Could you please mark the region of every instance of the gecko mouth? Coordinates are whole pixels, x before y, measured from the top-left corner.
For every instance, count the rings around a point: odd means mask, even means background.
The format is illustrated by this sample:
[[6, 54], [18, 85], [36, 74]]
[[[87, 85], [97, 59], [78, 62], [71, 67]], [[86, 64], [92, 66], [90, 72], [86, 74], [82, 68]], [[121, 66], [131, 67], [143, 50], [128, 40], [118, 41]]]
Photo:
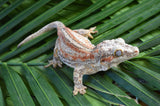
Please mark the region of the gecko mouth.
[[135, 56], [139, 55], [139, 50], [136, 46], [135, 48], [134, 55]]

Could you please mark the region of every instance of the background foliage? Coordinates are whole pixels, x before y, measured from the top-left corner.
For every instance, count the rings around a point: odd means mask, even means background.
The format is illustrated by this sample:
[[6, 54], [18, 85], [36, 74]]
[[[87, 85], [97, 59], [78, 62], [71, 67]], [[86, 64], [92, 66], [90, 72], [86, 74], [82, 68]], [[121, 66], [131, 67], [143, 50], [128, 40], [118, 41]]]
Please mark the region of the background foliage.
[[[56, 0], [1, 0], [0, 3], [0, 106], [8, 105], [10, 106], [14, 105], [19, 106], [30, 105], [28, 106], [37, 105], [47, 106], [50, 105], [58, 106], [65, 105], [92, 105], [96, 106], [109, 105], [113, 104], [116, 105], [122, 104], [128, 106], [134, 106], [138, 105], [134, 99], [136, 98], [140, 103], [144, 103], [148, 105], [156, 106], [160, 105], [160, 97], [159, 93], [160, 87], [160, 25], [160, 0], [62, 0], [64, 1]], [[95, 34], [92, 43], [97, 44], [106, 39], [110, 39], [120, 37], [124, 38], [127, 43], [138, 46], [141, 52], [139, 56], [135, 58], [120, 64], [118, 68], [113, 68], [105, 72], [100, 72], [94, 75], [84, 77], [84, 84], [88, 87], [86, 95], [82, 95], [72, 96], [73, 85], [72, 74], [73, 69], [72, 69], [67, 66], [63, 65], [63, 68], [45, 68], [43, 67], [52, 56], [52, 53], [57, 36], [55, 30], [46, 33], [39, 37], [34, 39], [21, 47], [17, 48], [18, 43], [26, 37], [39, 29], [49, 23], [57, 20], [61, 21], [67, 26], [73, 29], [84, 28], [88, 28], [92, 26], [97, 26], [98, 34]]]

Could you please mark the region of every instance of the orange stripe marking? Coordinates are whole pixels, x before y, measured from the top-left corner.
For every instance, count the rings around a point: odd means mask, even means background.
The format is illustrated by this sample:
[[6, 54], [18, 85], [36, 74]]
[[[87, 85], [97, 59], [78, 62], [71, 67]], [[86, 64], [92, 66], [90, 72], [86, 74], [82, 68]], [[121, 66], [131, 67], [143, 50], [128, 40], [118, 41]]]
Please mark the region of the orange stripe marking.
[[112, 61], [114, 57], [113, 56], [109, 56], [111, 57], [103, 58], [100, 60], [103, 62], [107, 62], [105, 61], [110, 62]]

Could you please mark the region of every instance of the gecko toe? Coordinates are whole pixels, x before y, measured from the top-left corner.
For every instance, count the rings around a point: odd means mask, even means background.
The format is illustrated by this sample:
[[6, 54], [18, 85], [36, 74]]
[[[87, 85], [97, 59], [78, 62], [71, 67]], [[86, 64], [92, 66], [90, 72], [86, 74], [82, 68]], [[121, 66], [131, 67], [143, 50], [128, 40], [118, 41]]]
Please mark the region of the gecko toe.
[[59, 67], [62, 67], [62, 62], [59, 61], [58, 64]]
[[86, 92], [86, 90], [85, 89], [81, 89], [79, 92], [81, 93], [79, 94], [85, 94]]
[[97, 33], [99, 31], [95, 31], [96, 27], [97, 26], [93, 27], [92, 27], [89, 29], [90, 33]]
[[76, 86], [74, 88], [73, 95], [77, 95], [78, 93], [78, 92], [83, 95], [84, 93], [85, 95], [87, 87], [82, 85], [80, 87]]
[[78, 94], [78, 90], [76, 89], [74, 89], [73, 94], [74, 96]]

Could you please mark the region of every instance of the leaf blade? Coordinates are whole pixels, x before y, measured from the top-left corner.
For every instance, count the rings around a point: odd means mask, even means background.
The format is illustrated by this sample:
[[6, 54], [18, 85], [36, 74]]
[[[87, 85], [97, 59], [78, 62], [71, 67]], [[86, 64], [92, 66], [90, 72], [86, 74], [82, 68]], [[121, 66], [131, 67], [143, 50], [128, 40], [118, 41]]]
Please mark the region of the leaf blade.
[[10, 6], [6, 8], [2, 11], [0, 13], [0, 20], [3, 18], [13, 10], [21, 4], [24, 0], [16, 0], [15, 2], [10, 5]]
[[149, 48], [157, 45], [160, 44], [159, 41], [160, 43], [160, 35], [158, 35], [156, 36], [151, 38], [144, 42], [139, 45], [138, 46], [141, 52]]
[[[160, 98], [155, 95], [156, 94], [152, 92], [147, 89], [141, 85], [133, 79], [123, 72], [114, 68], [114, 71], [113, 72], [109, 72], [106, 74], [118, 83], [118, 84], [128, 91], [133, 94], [144, 102], [149, 105], [158, 105], [160, 104], [160, 100], [159, 100]], [[132, 88], [129, 87], [133, 86], [132, 87]], [[115, 72], [116, 71], [118, 72]], [[124, 85], [126, 86], [123, 86]]]
[[44, 1], [40, 1], [36, 3], [27, 9], [23, 11], [23, 12], [19, 14], [15, 17], [9, 21], [4, 25], [1, 27], [0, 28], [0, 37], [1, 37], [8, 31], [18, 24], [28, 16], [30, 15], [42, 6], [46, 4], [46, 3], [50, 1], [51, 0], [46, 0]]
[[3, 96], [2, 89], [0, 87], [0, 106], [5, 106], [4, 97]]
[[88, 17], [86, 18], [88, 19], [83, 20], [81, 23], [77, 24], [72, 27], [74, 29], [83, 27], [84, 28], [88, 27], [93, 24], [99, 21], [112, 14], [119, 9], [122, 8], [133, 1], [134, 0], [121, 0], [112, 5], [112, 7], [108, 7], [106, 8], [101, 12], [92, 16]]
[[25, 85], [20, 77], [17, 73], [12, 70], [9, 69], [6, 64], [3, 64], [1, 67], [2, 71], [1, 69], [1, 73], [3, 76], [3, 78], [5, 81], [7, 89], [12, 99], [14, 104], [17, 105], [25, 106], [26, 105], [32, 105], [34, 106], [34, 103], [26, 87], [25, 86]]
[[[23, 67], [26, 73], [26, 75], [27, 81], [28, 81], [31, 88], [34, 94], [41, 105], [55, 105], [62, 106], [62, 104], [54, 90], [53, 90], [51, 86], [45, 79], [41, 77], [39, 73], [38, 74], [37, 70], [29, 68], [25, 63], [23, 66]], [[33, 70], [35, 71], [32, 71]]]

